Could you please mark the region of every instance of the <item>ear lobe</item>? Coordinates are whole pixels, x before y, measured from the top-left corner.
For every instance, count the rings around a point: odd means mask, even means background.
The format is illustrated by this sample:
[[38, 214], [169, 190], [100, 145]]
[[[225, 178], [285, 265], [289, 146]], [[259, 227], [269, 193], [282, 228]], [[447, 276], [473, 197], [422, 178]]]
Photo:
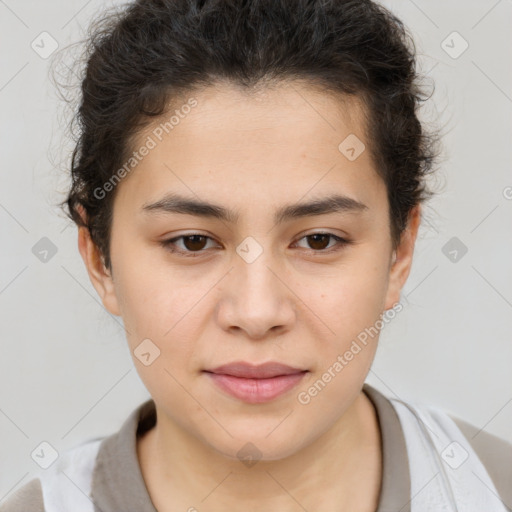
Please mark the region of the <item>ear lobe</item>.
[[111, 274], [105, 267], [99, 249], [93, 241], [88, 228], [81, 226], [78, 232], [78, 248], [86, 267], [90, 280], [102, 301], [105, 308], [113, 315], [121, 316], [120, 310], [115, 292], [115, 286]]
[[412, 266], [415, 244], [421, 219], [421, 205], [417, 205], [411, 211], [409, 215], [408, 224], [401, 237], [399, 245], [395, 251], [391, 264], [385, 309], [391, 309], [400, 299], [400, 293], [409, 275]]

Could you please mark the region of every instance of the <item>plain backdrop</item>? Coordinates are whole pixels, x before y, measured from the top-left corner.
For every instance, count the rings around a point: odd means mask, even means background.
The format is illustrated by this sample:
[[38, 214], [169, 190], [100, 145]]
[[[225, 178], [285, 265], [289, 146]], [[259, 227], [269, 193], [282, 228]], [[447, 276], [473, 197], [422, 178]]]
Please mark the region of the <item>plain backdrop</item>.
[[[367, 381], [388, 396], [436, 406], [512, 443], [512, 174], [511, 170], [512, 92], [511, 1], [397, 0], [382, 2], [404, 20], [414, 36], [420, 57], [419, 66], [435, 83], [434, 94], [422, 112], [423, 120], [444, 124], [444, 158], [433, 185], [442, 191], [428, 204], [420, 230], [412, 271], [402, 295], [404, 310], [382, 331], [378, 351]], [[56, 44], [61, 48], [82, 38], [92, 16], [110, 3], [98, 0], [0, 1], [0, 121], [1, 165], [0, 210], [1, 241], [0, 262], [0, 500], [42, 471], [30, 455], [45, 441], [59, 452], [94, 437], [116, 432], [130, 412], [149, 396], [137, 374], [127, 346], [121, 320], [106, 312], [91, 284], [77, 248], [77, 230], [55, 205], [65, 197], [71, 143], [66, 133], [69, 119], [63, 115], [63, 106], [48, 76], [49, 60], [40, 55]], [[47, 249], [46, 261], [41, 261], [40, 247]]]

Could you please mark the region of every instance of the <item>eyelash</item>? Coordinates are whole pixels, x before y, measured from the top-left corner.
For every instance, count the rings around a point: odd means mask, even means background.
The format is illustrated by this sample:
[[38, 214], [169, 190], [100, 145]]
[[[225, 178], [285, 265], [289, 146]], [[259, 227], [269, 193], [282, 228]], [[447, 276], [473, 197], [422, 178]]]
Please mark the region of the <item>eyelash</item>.
[[[206, 252], [206, 248], [198, 251], [180, 250], [182, 249], [177, 250], [172, 247], [178, 240], [195, 236], [199, 236], [210, 240], [214, 240], [210, 237], [197, 232], [188, 234], [162, 241], [160, 243], [163, 247], [172, 253], [176, 253], [186, 257], [197, 257], [202, 253]], [[328, 232], [314, 232], [316, 233], [311, 233], [300, 238], [299, 241], [305, 238], [316, 235], [322, 235], [332, 237], [337, 243], [337, 245], [328, 249], [324, 249], [320, 250], [310, 249], [310, 252], [322, 254], [330, 254], [336, 252], [353, 243], [352, 241], [338, 236]]]

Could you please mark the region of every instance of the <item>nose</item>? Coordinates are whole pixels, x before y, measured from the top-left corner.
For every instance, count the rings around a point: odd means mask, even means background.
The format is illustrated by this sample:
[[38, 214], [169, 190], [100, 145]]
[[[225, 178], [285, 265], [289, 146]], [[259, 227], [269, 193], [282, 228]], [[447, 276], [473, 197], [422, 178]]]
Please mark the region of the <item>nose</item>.
[[248, 262], [241, 257], [235, 259], [233, 267], [223, 281], [220, 298], [217, 307], [217, 321], [224, 330], [234, 332], [239, 331], [245, 333], [246, 337], [255, 340], [261, 340], [289, 330], [295, 321], [296, 309], [294, 302], [298, 299], [289, 286], [290, 278], [283, 266], [269, 256], [270, 251], [263, 251], [254, 261]]

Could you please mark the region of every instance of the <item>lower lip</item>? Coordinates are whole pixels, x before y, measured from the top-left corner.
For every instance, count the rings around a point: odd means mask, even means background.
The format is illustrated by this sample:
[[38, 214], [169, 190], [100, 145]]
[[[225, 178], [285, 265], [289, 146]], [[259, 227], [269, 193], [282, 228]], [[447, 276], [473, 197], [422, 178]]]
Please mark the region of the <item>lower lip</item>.
[[307, 371], [304, 372], [261, 379], [235, 377], [230, 375], [218, 374], [207, 372], [210, 377], [219, 388], [234, 397], [248, 403], [263, 403], [271, 400], [281, 395], [295, 387], [302, 379]]

